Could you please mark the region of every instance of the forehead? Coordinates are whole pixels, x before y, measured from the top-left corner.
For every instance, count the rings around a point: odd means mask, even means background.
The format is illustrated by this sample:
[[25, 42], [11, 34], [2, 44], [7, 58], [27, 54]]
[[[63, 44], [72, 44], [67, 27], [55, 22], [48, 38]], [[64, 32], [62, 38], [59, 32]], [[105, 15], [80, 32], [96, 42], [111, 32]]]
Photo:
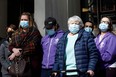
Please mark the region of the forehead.
[[106, 21], [110, 22], [108, 18], [106, 17], [105, 17], [100, 20], [102, 21]]
[[22, 14], [21, 19], [28, 19], [28, 16], [27, 15], [23, 15]]
[[90, 22], [86, 22], [85, 25], [89, 25], [92, 26], [92, 23]]
[[77, 23], [77, 24], [81, 21], [75, 20], [71, 20], [70, 19], [69, 24], [73, 23]]

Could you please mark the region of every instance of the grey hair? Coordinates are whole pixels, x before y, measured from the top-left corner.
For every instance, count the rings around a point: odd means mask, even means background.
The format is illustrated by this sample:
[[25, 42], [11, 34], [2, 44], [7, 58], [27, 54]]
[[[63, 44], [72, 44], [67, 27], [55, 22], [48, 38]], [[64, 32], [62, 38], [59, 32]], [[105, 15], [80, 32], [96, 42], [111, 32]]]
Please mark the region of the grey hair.
[[74, 20], [75, 21], [79, 21], [80, 22], [79, 25], [81, 25], [83, 28], [84, 25], [82, 20], [79, 16], [75, 15], [71, 17], [68, 19], [68, 24], [70, 24], [70, 21]]

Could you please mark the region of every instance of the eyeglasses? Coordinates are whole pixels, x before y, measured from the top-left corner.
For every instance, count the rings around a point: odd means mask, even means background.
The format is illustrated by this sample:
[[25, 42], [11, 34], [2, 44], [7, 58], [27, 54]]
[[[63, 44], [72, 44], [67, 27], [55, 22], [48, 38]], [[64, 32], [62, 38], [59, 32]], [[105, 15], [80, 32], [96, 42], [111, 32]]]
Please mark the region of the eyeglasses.
[[104, 23], [109, 24], [109, 21], [101, 21], [101, 23]]
[[85, 25], [85, 27], [91, 27], [91, 28], [93, 27], [89, 25]]

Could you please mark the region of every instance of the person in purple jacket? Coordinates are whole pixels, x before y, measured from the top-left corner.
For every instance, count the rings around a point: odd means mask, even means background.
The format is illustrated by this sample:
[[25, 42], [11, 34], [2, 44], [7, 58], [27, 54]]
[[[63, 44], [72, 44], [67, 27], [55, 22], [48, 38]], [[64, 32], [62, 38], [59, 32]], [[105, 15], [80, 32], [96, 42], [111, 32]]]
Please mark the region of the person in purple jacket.
[[[100, 70], [102, 70], [98, 72], [100, 73], [96, 75], [101, 75], [97, 77], [116, 77], [116, 73], [115, 75], [116, 71], [116, 65], [115, 66], [116, 62], [116, 44], [115, 39], [116, 41], [116, 36], [111, 32], [112, 30], [112, 26], [111, 19], [107, 17], [103, 17], [101, 20], [101, 23], [99, 25], [100, 32], [95, 39], [95, 41], [96, 45], [99, 50], [101, 58], [101, 62], [98, 62], [102, 64], [101, 68], [102, 67]], [[96, 67], [99, 68], [101, 67]], [[115, 72], [112, 71], [114, 71], [115, 69]]]
[[55, 18], [51, 17], [49, 17], [45, 20], [44, 25], [45, 23], [45, 29], [47, 34], [43, 37], [41, 42], [43, 49], [43, 57], [42, 64], [41, 77], [50, 77], [51, 73], [54, 63], [55, 56], [56, 52], [56, 47], [59, 40], [62, 36], [64, 32], [61, 30], [59, 30], [59, 26]]

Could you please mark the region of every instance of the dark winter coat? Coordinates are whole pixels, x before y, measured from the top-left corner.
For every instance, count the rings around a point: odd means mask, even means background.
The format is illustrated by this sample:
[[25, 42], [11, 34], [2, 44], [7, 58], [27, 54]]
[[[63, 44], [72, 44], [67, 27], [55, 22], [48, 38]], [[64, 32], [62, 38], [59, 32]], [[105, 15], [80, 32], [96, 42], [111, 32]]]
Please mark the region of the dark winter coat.
[[[75, 44], [74, 48], [75, 52], [76, 66], [77, 68], [81, 73], [80, 72], [81, 77], [86, 77], [84, 74], [85, 72], [86, 74], [87, 70], [93, 70], [94, 72], [96, 64], [98, 60], [98, 51], [94, 42], [93, 36], [89, 33], [87, 32], [82, 29], [82, 31], [81, 29], [78, 33], [78, 37], [75, 43]], [[69, 33], [70, 32], [66, 32], [63, 37], [59, 40], [57, 47], [57, 49], [55, 58], [55, 62], [54, 66], [53, 71], [60, 70], [65, 70], [65, 61], [66, 63], [65, 58], [65, 52], [67, 40], [67, 36]], [[62, 77], [62, 74], [59, 76]], [[82, 72], [83, 74], [81, 74]]]

